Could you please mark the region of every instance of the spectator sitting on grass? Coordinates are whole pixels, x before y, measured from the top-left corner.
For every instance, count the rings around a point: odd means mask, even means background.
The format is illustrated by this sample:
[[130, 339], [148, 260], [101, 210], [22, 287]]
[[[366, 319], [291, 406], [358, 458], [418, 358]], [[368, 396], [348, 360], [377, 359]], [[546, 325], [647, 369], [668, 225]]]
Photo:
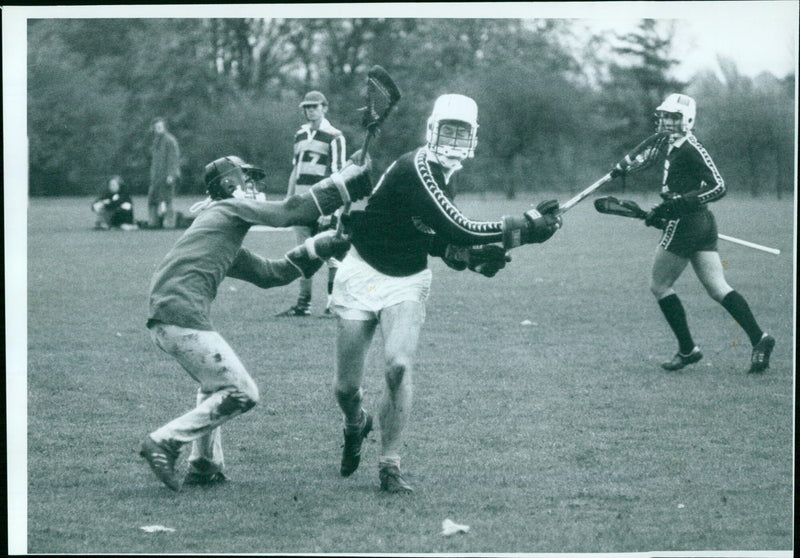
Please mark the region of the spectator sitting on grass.
[[105, 191], [92, 203], [92, 211], [96, 214], [95, 229], [107, 230], [111, 228], [116, 228], [124, 230], [134, 230], [138, 228], [134, 223], [133, 216], [133, 201], [125, 189], [121, 176], [115, 175], [109, 179]]

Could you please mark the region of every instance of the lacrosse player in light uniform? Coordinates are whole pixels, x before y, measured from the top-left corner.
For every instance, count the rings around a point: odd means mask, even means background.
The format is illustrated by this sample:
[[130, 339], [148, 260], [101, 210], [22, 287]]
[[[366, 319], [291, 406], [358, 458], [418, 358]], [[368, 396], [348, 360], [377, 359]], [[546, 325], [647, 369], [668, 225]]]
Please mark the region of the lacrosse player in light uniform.
[[[287, 194], [289, 196], [307, 191], [310, 186], [342, 168], [346, 160], [346, 141], [341, 131], [332, 126], [326, 117], [328, 106], [327, 98], [320, 91], [309, 91], [299, 105], [307, 121], [295, 134], [293, 152], [293, 169], [290, 177]], [[277, 316], [310, 316], [313, 279], [309, 277], [300, 279], [300, 290], [296, 304]], [[325, 312], [330, 315], [330, 296], [337, 267], [339, 262], [334, 258], [327, 260], [328, 274], [328, 301]], [[299, 245], [312, 235], [314, 227], [295, 227], [296, 240]], [[331, 217], [326, 217], [322, 220], [330, 221]]]
[[369, 175], [369, 162], [362, 166], [350, 164], [336, 174], [314, 185], [306, 193], [289, 197], [281, 202], [269, 202], [245, 197], [248, 180], [244, 174], [263, 175], [263, 171], [244, 164], [236, 157], [223, 157], [206, 165], [204, 179], [209, 197], [200, 203], [199, 214], [158, 266], [151, 281], [148, 327], [155, 344], [176, 359], [198, 384], [197, 407], [146, 435], [139, 451], [158, 478], [176, 492], [181, 486], [175, 474], [175, 463], [184, 444], [193, 442], [185, 484], [213, 484], [224, 480], [224, 465], [219, 426], [228, 420], [251, 409], [259, 400], [258, 388], [231, 347], [214, 328], [210, 319], [210, 307], [225, 276], [245, 280], [265, 289], [287, 284], [299, 277], [308, 277], [318, 270], [325, 258], [344, 254], [350, 243], [331, 231], [312, 237], [287, 253], [283, 259], [264, 259], [240, 246], [252, 225], [280, 227], [312, 223], [323, 215], [329, 215], [345, 203], [368, 195], [372, 187]]
[[678, 340], [679, 348], [672, 360], [661, 365], [665, 370], [679, 370], [702, 359], [702, 354], [691, 335], [682, 303], [672, 287], [690, 261], [697, 276], [710, 296], [722, 305], [745, 331], [753, 345], [749, 372], [756, 373], [766, 370], [776, 340], [759, 327], [745, 299], [727, 283], [717, 248], [718, 233], [715, 218], [706, 205], [723, 197], [726, 192], [725, 184], [711, 157], [692, 132], [696, 115], [696, 101], [684, 94], [670, 94], [656, 110], [657, 130], [670, 132], [668, 152], [665, 161], [661, 192], [663, 202], [652, 209], [645, 219], [645, 225], [664, 229], [654, 256], [650, 287], [668, 323]]
[[552, 236], [560, 225], [557, 200], [541, 203], [538, 210], [518, 217], [507, 216], [497, 221], [474, 221], [462, 214], [452, 201], [454, 193], [452, 178], [465, 159], [473, 156], [477, 141], [477, 106], [471, 98], [449, 93], [437, 99], [427, 125], [427, 143], [395, 160], [380, 178], [363, 211], [354, 211], [343, 219], [353, 246], [340, 264], [334, 284], [333, 308], [338, 317], [335, 395], [344, 416], [344, 445], [340, 469], [341, 476], [350, 476], [359, 467], [362, 442], [372, 428], [372, 416], [362, 408], [362, 382], [366, 355], [378, 325], [383, 333], [386, 388], [379, 412], [381, 439], [379, 475], [381, 489], [388, 492], [411, 492], [412, 488], [400, 470], [401, 434], [407, 423], [412, 399], [412, 375], [420, 332], [425, 318], [425, 304], [431, 284], [431, 271], [427, 266], [428, 255], [441, 257], [447, 265], [457, 270], [470, 269], [489, 277], [494, 276], [509, 260], [506, 250], [522, 244], [543, 242]]

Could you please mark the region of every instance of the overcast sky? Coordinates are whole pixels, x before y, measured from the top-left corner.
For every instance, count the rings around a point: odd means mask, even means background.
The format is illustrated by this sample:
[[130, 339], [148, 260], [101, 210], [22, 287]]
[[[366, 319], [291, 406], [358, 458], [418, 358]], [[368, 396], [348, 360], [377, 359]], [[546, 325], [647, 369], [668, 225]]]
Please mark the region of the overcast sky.
[[751, 1], [599, 2], [529, 2], [444, 4], [422, 3], [360, 4], [285, 5], [262, 5], [248, 4], [237, 6], [213, 5], [25, 7], [5, 6], [3, 12], [3, 43], [13, 36], [11, 26], [24, 25], [24, 19], [12, 17], [18, 14], [29, 17], [447, 17], [571, 18], [585, 20], [589, 29], [630, 30], [643, 17], [678, 20], [675, 50], [674, 55], [683, 62], [676, 70], [679, 79], [686, 79], [700, 69], [717, 69], [717, 54], [733, 59], [742, 73], [752, 77], [766, 70], [781, 78], [797, 69], [798, 1]]

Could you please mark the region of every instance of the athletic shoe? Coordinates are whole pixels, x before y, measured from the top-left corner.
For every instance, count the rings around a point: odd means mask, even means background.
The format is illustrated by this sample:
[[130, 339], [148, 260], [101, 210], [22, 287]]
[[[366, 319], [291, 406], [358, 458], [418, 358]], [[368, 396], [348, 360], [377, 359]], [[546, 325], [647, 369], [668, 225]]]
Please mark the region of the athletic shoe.
[[372, 429], [373, 421], [371, 414], [364, 413], [365, 417], [364, 424], [359, 431], [348, 435], [347, 429], [344, 429], [344, 442], [340, 470], [340, 474], [345, 477], [349, 476], [356, 471], [360, 463], [362, 443]]
[[770, 356], [775, 344], [775, 339], [770, 335], [765, 333], [757, 344], [753, 347], [751, 355], [751, 365], [748, 373], [759, 373], [769, 368], [769, 362]]
[[703, 355], [697, 346], [687, 355], [684, 355], [679, 352], [676, 353], [672, 360], [661, 364], [662, 368], [666, 370], [673, 371], [679, 370], [688, 365], [693, 364], [701, 360]]
[[223, 484], [228, 481], [227, 477], [221, 472], [207, 473], [201, 473], [190, 471], [185, 476], [183, 482], [183, 486], [209, 486]]
[[180, 483], [176, 477], [174, 467], [179, 454], [179, 450], [170, 448], [165, 444], [156, 443], [148, 434], [142, 442], [139, 455], [146, 460], [154, 474], [169, 488], [175, 491], [180, 491]]
[[410, 493], [414, 490], [403, 477], [400, 470], [399, 466], [394, 464], [380, 464], [379, 471], [380, 487], [382, 491], [393, 493]]
[[285, 311], [276, 314], [276, 317], [301, 317], [310, 316], [312, 311], [307, 307], [303, 307], [296, 305], [291, 307]]

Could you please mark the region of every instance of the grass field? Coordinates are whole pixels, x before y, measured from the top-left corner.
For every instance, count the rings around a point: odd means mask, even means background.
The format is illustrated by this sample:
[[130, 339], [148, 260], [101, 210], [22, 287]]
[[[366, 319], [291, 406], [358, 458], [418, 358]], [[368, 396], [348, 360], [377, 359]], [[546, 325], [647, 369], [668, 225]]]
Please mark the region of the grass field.
[[[195, 385], [177, 363], [152, 344], [145, 326], [149, 277], [181, 231], [93, 232], [88, 199], [32, 199], [28, 210], [27, 325], [27, 541], [29, 553], [602, 553], [664, 551], [773, 551], [788, 556], [793, 545], [794, 340], [793, 203], [729, 197], [714, 206], [721, 232], [782, 249], [778, 257], [721, 241], [720, 250], [729, 282], [747, 298], [761, 325], [778, 339], [770, 369], [763, 375], [746, 375], [751, 348], [741, 328], [705, 293], [689, 268], [676, 286], [705, 359], [677, 373], [665, 373], [659, 366], [677, 347], [648, 289], [650, 259], [659, 233], [637, 221], [596, 214], [589, 199], [566, 215], [564, 228], [549, 243], [515, 249], [513, 262], [494, 279], [452, 270], [433, 259], [434, 283], [420, 349], [413, 414], [405, 438], [403, 463], [416, 494], [392, 497], [378, 492], [376, 434], [369, 435], [361, 468], [349, 479], [338, 477], [342, 419], [332, 393], [335, 320], [318, 318], [324, 301], [324, 271], [315, 279], [315, 318], [276, 320], [273, 315], [295, 301], [297, 285], [266, 291], [229, 278], [222, 285], [212, 313], [216, 325], [254, 376], [262, 393], [262, 404], [222, 428], [230, 484], [174, 494], [158, 482], [135, 452], [143, 435], [193, 406]], [[530, 200], [466, 197], [458, 202], [467, 215], [489, 218], [526, 209]], [[252, 232], [244, 245], [277, 258], [294, 242], [291, 232]], [[365, 404], [374, 412], [382, 389], [381, 350], [374, 346], [368, 360]], [[471, 526], [468, 533], [445, 538], [440, 532], [444, 518]], [[164, 525], [174, 532], [145, 533], [147, 525]], [[143, 217], [145, 204], [137, 198], [137, 217]], [[636, 200], [649, 207], [655, 196]], [[196, 200], [180, 199], [181, 210]]]

